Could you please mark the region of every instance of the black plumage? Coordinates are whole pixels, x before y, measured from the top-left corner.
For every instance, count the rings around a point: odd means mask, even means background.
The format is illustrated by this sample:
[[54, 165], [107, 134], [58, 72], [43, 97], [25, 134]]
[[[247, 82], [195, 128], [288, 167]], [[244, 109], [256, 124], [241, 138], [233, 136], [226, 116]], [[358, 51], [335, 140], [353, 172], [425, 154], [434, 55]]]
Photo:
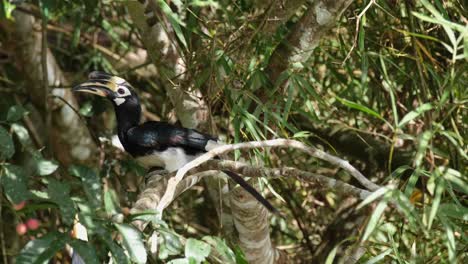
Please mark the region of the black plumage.
[[[148, 167], [161, 167], [169, 171], [175, 171], [198, 156], [208, 151], [219, 144], [216, 137], [202, 133], [196, 130], [175, 126], [165, 122], [159, 122], [151, 121], [140, 124], [141, 114], [141, 108], [139, 98], [129, 83], [125, 79], [102, 72], [93, 72], [89, 74], [89, 80], [75, 87], [73, 91], [91, 93], [107, 98], [113, 103], [116, 115], [118, 136], [121, 143], [125, 150], [133, 156], [142, 165]], [[239, 175], [229, 171], [224, 172], [250, 193], [268, 209], [272, 212], [278, 213], [276, 209]]]

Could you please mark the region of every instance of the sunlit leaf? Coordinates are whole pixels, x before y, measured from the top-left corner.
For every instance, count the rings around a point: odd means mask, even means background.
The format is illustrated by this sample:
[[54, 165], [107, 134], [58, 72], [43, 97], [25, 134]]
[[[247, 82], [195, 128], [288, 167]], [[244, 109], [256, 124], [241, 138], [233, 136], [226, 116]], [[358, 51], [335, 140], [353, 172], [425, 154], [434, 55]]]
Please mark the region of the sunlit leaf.
[[368, 260], [365, 264], [373, 264], [382, 262], [383, 259], [392, 252], [392, 249], [388, 249], [386, 250], [374, 257]]
[[202, 241], [191, 238], [190, 238], [186, 241], [185, 248], [185, 254], [186, 258], [192, 258], [196, 260], [196, 263], [199, 263], [203, 261], [209, 256], [211, 249], [210, 245]]
[[203, 240], [212, 246], [213, 249], [218, 252], [218, 253], [223, 259], [223, 263], [236, 263], [236, 258], [234, 252], [228, 246], [224, 240], [218, 237], [212, 236], [206, 236], [201, 239]]
[[101, 186], [101, 178], [97, 175], [95, 171], [90, 168], [84, 166], [78, 165], [74, 165], [69, 168], [70, 174], [77, 177], [81, 178], [83, 188], [89, 200], [94, 207], [101, 207], [102, 198], [101, 191], [102, 193]]
[[40, 159], [36, 161], [36, 169], [39, 175], [43, 176], [45, 175], [49, 175], [56, 171], [59, 166], [57, 162], [52, 160], [51, 160]]
[[139, 231], [132, 227], [126, 224], [115, 224], [117, 228], [122, 236], [125, 247], [129, 253], [132, 261], [139, 263], [146, 263], [147, 259], [147, 255], [141, 235]]
[[370, 195], [363, 201], [358, 205], [356, 209], [358, 210], [367, 205], [371, 203], [384, 195], [390, 191], [392, 190], [387, 187], [382, 187], [374, 192]]
[[[34, 239], [29, 241], [19, 254], [16, 259], [16, 264], [26, 264], [37, 263], [39, 259], [46, 260], [51, 257], [49, 252], [47, 250], [52, 247], [54, 247], [53, 243], [60, 238], [64, 234], [57, 232], [53, 232], [45, 235], [39, 238]], [[39, 263], [44, 263], [43, 261]]]
[[431, 103], [425, 103], [416, 108], [415, 110], [411, 111], [404, 116], [401, 120], [398, 125], [398, 127], [402, 127], [409, 122], [413, 120], [425, 112], [432, 109], [433, 107]]
[[23, 106], [17, 105], [13, 105], [15, 106], [10, 107], [7, 114], [7, 121], [10, 122], [15, 122], [23, 118], [23, 116], [27, 114], [28, 112]]
[[73, 202], [70, 197], [70, 187], [68, 184], [60, 182], [54, 179], [49, 179], [48, 186], [48, 193], [51, 201], [55, 203], [59, 206], [62, 216], [62, 221], [70, 226], [72, 224], [75, 216], [76, 211]]
[[10, 199], [12, 203], [17, 204], [30, 198], [31, 194], [28, 189], [27, 182], [27, 175], [25, 170], [21, 167], [14, 165], [5, 164], [3, 167], [3, 171], [0, 170], [1, 180], [5, 194]]
[[365, 106], [336, 96], [336, 99], [343, 104], [353, 109], [366, 113], [379, 119], [383, 121], [386, 121], [382, 116], [375, 111]]
[[388, 199], [389, 198], [384, 198], [384, 199], [380, 201], [374, 210], [370, 218], [361, 241], [366, 241], [372, 233], [377, 226], [380, 218], [383, 213], [387, 207]]

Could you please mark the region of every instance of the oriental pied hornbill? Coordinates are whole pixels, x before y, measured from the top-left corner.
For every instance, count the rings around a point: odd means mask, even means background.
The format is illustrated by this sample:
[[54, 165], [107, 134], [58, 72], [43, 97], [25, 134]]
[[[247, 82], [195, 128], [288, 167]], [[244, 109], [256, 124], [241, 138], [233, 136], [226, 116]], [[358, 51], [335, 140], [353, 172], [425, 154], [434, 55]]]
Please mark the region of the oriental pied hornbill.
[[[102, 72], [93, 71], [89, 75], [89, 80], [74, 87], [72, 91], [89, 93], [104, 97], [110, 100], [114, 106], [117, 122], [118, 137], [125, 150], [135, 158], [139, 163], [148, 168], [157, 167], [161, 167], [170, 172], [177, 170], [198, 156], [212, 149], [220, 144], [215, 137], [200, 132], [196, 130], [179, 127], [163, 122], [150, 121], [140, 124], [141, 110], [139, 99], [133, 88], [127, 81], [122, 78]], [[279, 214], [279, 212], [260, 194], [240, 176], [230, 171], [222, 171], [252, 195], [272, 213]]]

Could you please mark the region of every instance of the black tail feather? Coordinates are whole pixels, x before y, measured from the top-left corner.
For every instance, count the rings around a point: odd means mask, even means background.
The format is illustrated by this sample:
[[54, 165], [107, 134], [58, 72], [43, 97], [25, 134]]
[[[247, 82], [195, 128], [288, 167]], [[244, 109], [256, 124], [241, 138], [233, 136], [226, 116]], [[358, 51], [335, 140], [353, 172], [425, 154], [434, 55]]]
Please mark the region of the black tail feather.
[[221, 171], [226, 174], [233, 180], [248, 192], [257, 200], [267, 209], [272, 213], [278, 216], [283, 217], [283, 215], [267, 200], [254, 188], [242, 178], [242, 177], [235, 173], [231, 171], [225, 170]]

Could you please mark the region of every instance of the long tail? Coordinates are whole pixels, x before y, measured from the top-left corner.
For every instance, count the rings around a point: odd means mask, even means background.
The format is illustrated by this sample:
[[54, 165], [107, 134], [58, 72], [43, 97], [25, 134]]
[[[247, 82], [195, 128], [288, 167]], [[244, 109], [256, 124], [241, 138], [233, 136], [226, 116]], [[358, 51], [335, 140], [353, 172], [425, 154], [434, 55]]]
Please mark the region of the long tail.
[[221, 171], [226, 174], [233, 180], [248, 192], [257, 200], [267, 209], [272, 213], [278, 216], [283, 217], [283, 215], [267, 200], [254, 188], [242, 178], [242, 177], [235, 173], [231, 171], [225, 170]]

